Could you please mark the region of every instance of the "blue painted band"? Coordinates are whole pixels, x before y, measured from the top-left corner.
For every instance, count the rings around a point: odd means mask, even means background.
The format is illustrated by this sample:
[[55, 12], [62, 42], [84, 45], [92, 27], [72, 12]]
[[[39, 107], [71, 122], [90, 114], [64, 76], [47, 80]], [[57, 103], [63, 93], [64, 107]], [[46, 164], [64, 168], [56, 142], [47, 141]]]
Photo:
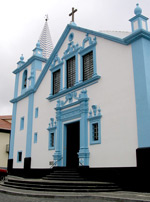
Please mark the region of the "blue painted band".
[[46, 64], [47, 60], [48, 59], [37, 56], [33, 55], [33, 56], [29, 58], [27, 62], [22, 65], [21, 67], [14, 70], [13, 73], [16, 74], [20, 72], [28, 66], [35, 60], [40, 60], [38, 61], [45, 62]]
[[97, 75], [97, 76], [94, 77], [81, 83], [79, 83], [76, 85], [68, 89], [63, 90], [60, 92], [54, 95], [50, 95], [47, 99], [51, 101], [58, 98], [58, 97], [63, 96], [64, 96], [64, 94], [68, 93], [75, 90], [79, 90], [84, 87], [86, 87], [90, 85], [93, 85], [93, 83], [98, 82], [98, 81], [101, 77]]
[[26, 144], [26, 157], [31, 157], [31, 153], [32, 139], [32, 132], [33, 116], [33, 112], [34, 98], [34, 94], [31, 94], [29, 97], [28, 111], [28, 115], [27, 128]]
[[141, 38], [133, 43], [132, 46], [133, 67], [134, 73], [135, 93], [136, 103], [137, 124], [138, 140], [138, 146], [141, 147], [150, 147], [150, 132], [149, 134], [150, 128], [150, 77], [149, 79], [150, 71], [150, 62], [149, 58], [150, 42], [144, 38]]

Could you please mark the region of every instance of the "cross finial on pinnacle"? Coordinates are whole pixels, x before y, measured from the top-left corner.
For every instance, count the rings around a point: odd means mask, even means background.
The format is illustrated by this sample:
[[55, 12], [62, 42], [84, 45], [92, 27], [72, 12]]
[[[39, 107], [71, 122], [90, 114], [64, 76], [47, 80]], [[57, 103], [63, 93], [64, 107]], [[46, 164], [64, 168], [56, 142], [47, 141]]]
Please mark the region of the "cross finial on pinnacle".
[[45, 16], [45, 21], [48, 21], [49, 20], [48, 15], [47, 13]]
[[72, 7], [72, 12], [68, 15], [71, 16], [72, 16], [72, 22], [74, 22], [74, 13], [78, 10], [73, 8], [75, 7]]

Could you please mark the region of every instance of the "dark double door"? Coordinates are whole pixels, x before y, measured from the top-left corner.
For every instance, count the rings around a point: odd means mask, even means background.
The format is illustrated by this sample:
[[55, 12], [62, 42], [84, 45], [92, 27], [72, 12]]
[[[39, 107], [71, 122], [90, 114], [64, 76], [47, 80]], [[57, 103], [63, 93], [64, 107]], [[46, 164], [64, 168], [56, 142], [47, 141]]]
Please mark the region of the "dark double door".
[[67, 146], [66, 144], [67, 148], [65, 149], [67, 149], [66, 156], [66, 166], [69, 168], [77, 168], [79, 165], [79, 161], [78, 156], [80, 141], [80, 122], [78, 121], [79, 122], [70, 123], [72, 124], [67, 124]]

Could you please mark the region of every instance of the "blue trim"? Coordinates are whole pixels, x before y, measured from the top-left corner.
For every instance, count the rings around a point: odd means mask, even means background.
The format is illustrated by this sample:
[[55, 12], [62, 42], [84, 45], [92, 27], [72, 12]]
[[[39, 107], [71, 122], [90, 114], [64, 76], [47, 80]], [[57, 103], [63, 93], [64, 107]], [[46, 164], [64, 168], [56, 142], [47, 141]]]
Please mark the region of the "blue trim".
[[[17, 163], [21, 163], [22, 161], [22, 151], [18, 151], [17, 154]], [[21, 152], [21, 162], [19, 159], [19, 155]]]
[[19, 73], [16, 74], [15, 84], [14, 97], [15, 99], [18, 95], [18, 91], [19, 79]]
[[15, 103], [27, 97], [31, 94], [37, 92], [32, 88], [28, 89], [30, 90], [23, 92], [25, 93], [21, 95], [16, 98], [15, 98], [9, 101], [12, 103]]
[[40, 42], [38, 41], [35, 48], [33, 50], [33, 55], [41, 57], [43, 57], [42, 54], [43, 50], [44, 49], [40, 48]]
[[31, 94], [29, 97], [28, 112], [28, 116], [27, 129], [26, 144], [26, 157], [31, 157], [31, 153], [32, 139], [32, 132], [33, 116], [33, 110], [34, 98], [34, 94]]
[[9, 155], [9, 159], [13, 159], [14, 147], [15, 134], [16, 120], [16, 115], [17, 107], [17, 103], [14, 103], [13, 106], [12, 120], [11, 129], [10, 142]]
[[[101, 115], [101, 111], [99, 107], [97, 110], [97, 105], [92, 105], [92, 110], [89, 111], [89, 117], [88, 119], [90, 123], [90, 143], [91, 145], [96, 144], [100, 144], [101, 142], [101, 121], [100, 123]], [[98, 125], [98, 140], [94, 140], [93, 137], [94, 133], [93, 135], [93, 124], [94, 124], [97, 123]], [[93, 110], [93, 114], [92, 112]]]
[[31, 65], [31, 76], [27, 79], [31, 80], [30, 84], [30, 88], [33, 88], [35, 84], [36, 76], [36, 70], [40, 70], [41, 72], [42, 68], [42, 61], [36, 60], [34, 60]]
[[21, 117], [20, 120], [20, 130], [24, 130], [24, 117]]
[[[90, 119], [90, 145], [96, 144], [100, 144], [101, 142], [101, 130], [100, 117], [96, 117], [96, 119], [94, 116], [94, 119]], [[97, 123], [98, 125], [98, 140], [94, 140], [93, 137], [93, 124], [94, 124]]]
[[[138, 29], [143, 29], [142, 22], [143, 21], [144, 21], [146, 26], [146, 30], [148, 31], [148, 27], [147, 22], [148, 18], [140, 14], [139, 14], [135, 16], [129, 20], [131, 22], [132, 32], [136, 31]], [[134, 24], [137, 20], [138, 26], [136, 30], [134, 30]]]
[[40, 75], [33, 89], [30, 89], [21, 96], [18, 97], [11, 100], [12, 103], [18, 102], [20, 100], [26, 97], [32, 93], [36, 92], [36, 91], [38, 88], [49, 68], [49, 67], [54, 59], [63, 43], [71, 29], [76, 30], [83, 32], [99, 37], [125, 45], [128, 45], [133, 42], [137, 40], [141, 37], [143, 37], [149, 40], [150, 40], [150, 33], [147, 31], [142, 29], [135, 32], [128, 36], [123, 39], [98, 32], [97, 32], [79, 27], [69, 24], [64, 31], [60, 38], [51, 55], [49, 59], [47, 60], [43, 58], [35, 56], [32, 56], [29, 60], [29, 62], [26, 62], [22, 67], [18, 68], [13, 72], [16, 73], [17, 73], [21, 71], [27, 66], [36, 58], [44, 62], [47, 62], [45, 66]]
[[66, 164], [66, 156], [67, 152], [66, 154], [67, 149], [66, 151], [67, 147], [67, 124], [64, 124], [64, 130], [63, 143], [63, 165], [65, 168]]
[[[80, 56], [80, 82], [84, 81], [83, 80], [83, 56], [87, 54], [92, 51], [93, 53], [93, 77], [97, 76], [97, 72], [96, 59], [96, 47], [97, 41], [96, 43], [96, 38], [95, 36], [92, 42], [91, 36], [90, 38], [87, 33], [86, 36], [82, 43], [82, 46], [79, 52]], [[85, 42], [86, 44], [88, 40], [89, 44], [89, 46], [85, 48]]]
[[[76, 74], [75, 85], [79, 84], [78, 83], [78, 52], [80, 48], [78, 44], [74, 45], [74, 42], [72, 41], [68, 43], [68, 46], [64, 53], [64, 56], [61, 58], [65, 60], [64, 73], [64, 90], [68, 89], [67, 88], [67, 61], [73, 57], [75, 56], [75, 62]], [[72, 32], [71, 34], [73, 34]]]
[[150, 45], [150, 41], [147, 40], [143, 38], [141, 38], [133, 43], [132, 46], [133, 65], [134, 75], [135, 92], [136, 104], [137, 121], [138, 143], [139, 147], [150, 147], [150, 97], [150, 76], [149, 78], [150, 72], [150, 62], [149, 55]]
[[37, 143], [37, 137], [38, 135], [36, 131], [34, 134], [34, 143]]
[[[56, 135], [56, 130], [57, 126], [56, 125], [56, 120], [54, 123], [54, 118], [50, 118], [50, 121], [49, 126], [47, 130], [49, 131], [48, 145], [48, 149], [50, 150], [54, 150], [55, 149]], [[54, 135], [54, 146], [51, 145], [52, 132]]]
[[134, 42], [138, 40], [143, 37], [144, 38], [150, 41], [150, 32], [147, 31], [143, 29], [139, 29], [137, 30], [128, 36], [123, 39], [126, 45], [132, 44]]
[[[60, 92], [63, 88], [63, 82], [62, 84], [63, 80], [63, 61], [61, 60], [60, 59], [56, 54], [55, 60], [54, 58], [53, 64], [50, 66], [49, 70], [50, 68], [51, 74], [51, 88], [50, 95], [53, 95], [53, 76], [54, 72], [58, 71], [59, 69], [60, 71]], [[56, 62], [58, 62], [57, 66], [56, 63]]]
[[[80, 150], [78, 154], [79, 156], [80, 161], [82, 161], [82, 165], [87, 166], [89, 165], [89, 159], [88, 140], [88, 124], [87, 120], [88, 114], [88, 101], [89, 99], [87, 95], [87, 91], [86, 90], [82, 90], [78, 97], [76, 93], [71, 93], [66, 95], [66, 102], [58, 100], [57, 103], [56, 110], [57, 130], [56, 146], [56, 150], [53, 156], [55, 161], [61, 158], [63, 154], [63, 162], [62, 160], [58, 162], [57, 166], [61, 166], [62, 164], [64, 167], [66, 162], [65, 157], [66, 153], [63, 151], [62, 144], [62, 125], [64, 121], [66, 121], [76, 119], [81, 119], [80, 122]], [[73, 98], [78, 101], [73, 102]], [[70, 107], [71, 106], [73, 107], [70, 109], [66, 109]], [[78, 104], [79, 104], [79, 106], [75, 106]], [[69, 102], [68, 104], [66, 103]]]
[[13, 73], [16, 74], [20, 72], [28, 66], [35, 60], [38, 60], [43, 62], [47, 62], [47, 60], [48, 59], [37, 56], [33, 55], [33, 56], [29, 58], [27, 62], [26, 62], [20, 67], [14, 70]]
[[54, 95], [50, 95], [47, 99], [51, 101], [58, 98], [58, 97], [63, 96], [64, 96], [64, 94], [68, 93], [75, 90], [78, 90], [84, 87], [84, 88], [88, 86], [93, 85], [93, 84], [98, 82], [98, 81], [101, 77], [97, 75], [98, 76], [95, 76], [92, 78], [81, 83], [79, 83], [76, 85], [68, 89], [63, 90], [60, 92]]
[[38, 118], [39, 110], [39, 108], [37, 106], [35, 109], [35, 118]]
[[[56, 129], [52, 130], [50, 130], [49, 133], [48, 146], [48, 150], [55, 150], [55, 140], [56, 136], [55, 132], [56, 134]], [[54, 145], [51, 144], [52, 140], [52, 134], [54, 134]]]
[[71, 42], [74, 38], [74, 33], [73, 32], [69, 34], [68, 40]]

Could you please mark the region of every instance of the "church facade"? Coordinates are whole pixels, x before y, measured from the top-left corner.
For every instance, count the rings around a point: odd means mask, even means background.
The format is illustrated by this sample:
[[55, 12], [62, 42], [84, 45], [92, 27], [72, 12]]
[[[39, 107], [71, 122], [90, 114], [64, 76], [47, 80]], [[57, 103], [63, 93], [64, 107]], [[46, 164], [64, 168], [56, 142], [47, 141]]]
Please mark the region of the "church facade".
[[44, 51], [41, 46], [41, 40], [37, 43], [32, 56], [26, 63], [21, 55], [17, 68], [12, 72], [16, 75], [14, 97], [11, 101], [13, 104], [12, 126], [8, 167], [11, 174], [14, 170], [23, 172], [33, 170], [48, 170], [54, 167], [60, 167], [75, 168], [79, 167], [100, 168], [135, 168], [138, 166], [148, 166], [150, 153], [150, 84], [150, 62], [149, 58], [150, 52], [150, 36], [147, 23], [148, 18], [142, 15], [141, 9], [138, 4], [134, 11], [135, 16], [130, 19], [132, 29], [132, 33], [120, 32], [99, 32], [79, 27], [73, 22], [66, 27], [53, 51], [49, 52], [49, 57], [43, 56]]

